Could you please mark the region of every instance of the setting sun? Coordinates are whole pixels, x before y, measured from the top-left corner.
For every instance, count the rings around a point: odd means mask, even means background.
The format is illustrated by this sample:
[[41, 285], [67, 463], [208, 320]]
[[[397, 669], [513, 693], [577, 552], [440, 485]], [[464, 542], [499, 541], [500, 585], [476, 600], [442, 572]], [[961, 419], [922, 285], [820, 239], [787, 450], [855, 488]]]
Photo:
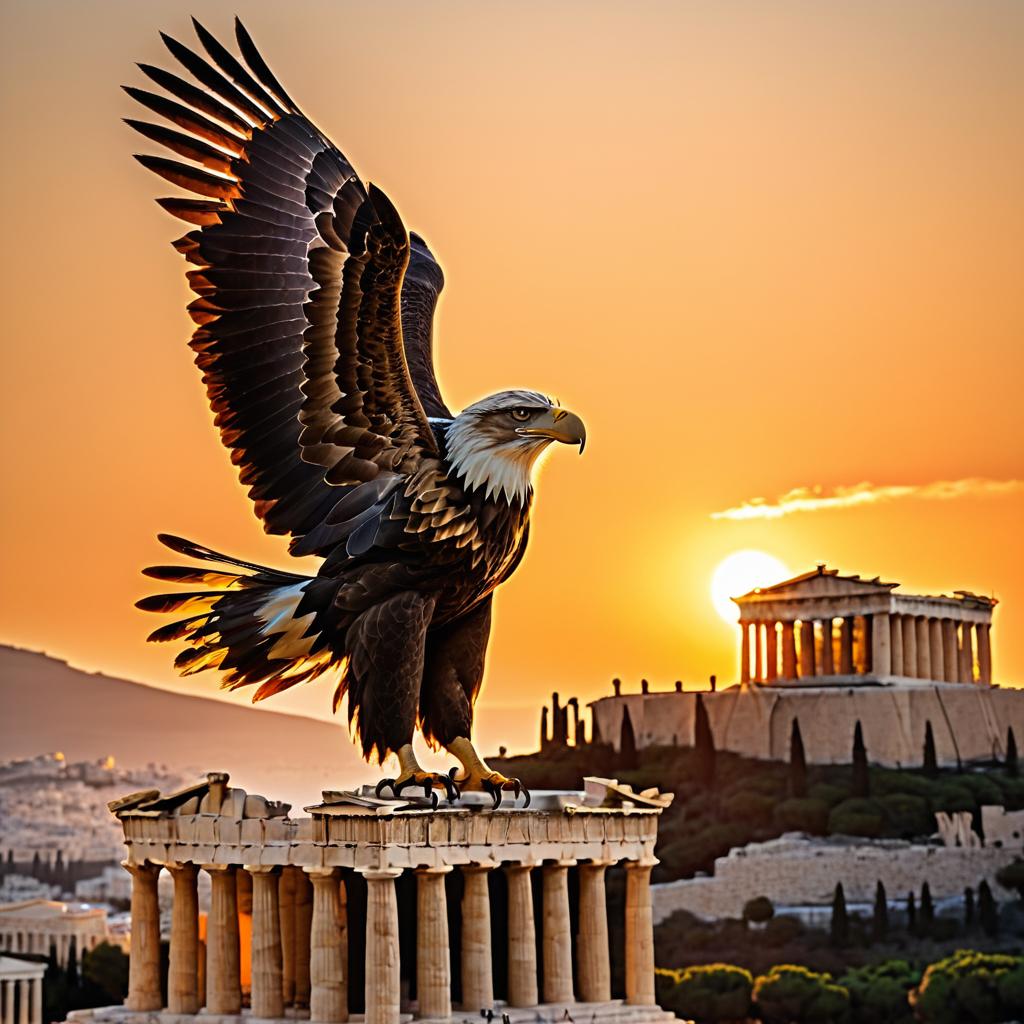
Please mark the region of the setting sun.
[[710, 588], [712, 602], [716, 611], [726, 622], [733, 623], [737, 621], [738, 609], [731, 599], [744, 594], [756, 587], [774, 584], [787, 579], [792, 574], [785, 564], [775, 557], [760, 550], [742, 550], [733, 553], [720, 562], [713, 573]]

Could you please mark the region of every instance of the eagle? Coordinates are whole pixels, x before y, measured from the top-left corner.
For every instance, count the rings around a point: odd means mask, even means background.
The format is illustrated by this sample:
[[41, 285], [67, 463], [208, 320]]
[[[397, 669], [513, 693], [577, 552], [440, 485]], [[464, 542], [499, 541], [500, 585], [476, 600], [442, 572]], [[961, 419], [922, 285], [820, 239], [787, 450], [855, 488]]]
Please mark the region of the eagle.
[[[496, 808], [507, 790], [519, 796], [522, 784], [490, 768], [471, 742], [474, 708], [483, 679], [494, 592], [517, 569], [527, 546], [533, 493], [532, 470], [542, 452], [555, 441], [583, 449], [587, 435], [581, 418], [536, 390], [500, 390], [453, 414], [442, 396], [433, 366], [433, 317], [445, 275], [423, 238], [407, 230], [396, 207], [378, 186], [363, 182], [345, 156], [290, 98], [236, 18], [238, 57], [193, 19], [202, 54], [163, 33], [162, 40], [189, 77], [142, 63], [138, 67], [161, 91], [125, 86], [128, 94], [162, 121], [127, 120], [127, 124], [172, 155], [136, 155], [142, 165], [190, 195], [157, 199], [162, 208], [193, 227], [173, 244], [190, 266], [186, 276], [196, 297], [187, 308], [196, 326], [190, 342], [219, 432], [266, 532], [289, 537], [289, 554], [321, 558], [316, 576], [268, 568], [165, 533], [160, 541], [192, 564], [152, 566], [145, 575], [185, 588], [139, 600], [139, 609], [177, 616], [148, 636], [150, 641], [184, 643], [174, 665], [183, 675], [219, 669], [223, 689], [254, 687], [254, 703], [330, 671], [338, 680], [332, 708], [346, 701], [350, 728], [367, 762], [397, 756], [398, 776], [380, 781], [377, 794], [421, 788], [436, 807], [440, 791], [453, 800], [465, 789], [489, 792]], [[446, 773], [424, 771], [413, 752], [417, 729], [431, 747], [447, 749], [461, 765]]]

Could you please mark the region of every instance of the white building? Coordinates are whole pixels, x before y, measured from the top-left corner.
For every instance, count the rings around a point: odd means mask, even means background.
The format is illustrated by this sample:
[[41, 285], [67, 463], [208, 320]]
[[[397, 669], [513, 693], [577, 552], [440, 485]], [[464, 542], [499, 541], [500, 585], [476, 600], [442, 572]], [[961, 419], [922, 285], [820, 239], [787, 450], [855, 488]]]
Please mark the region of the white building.
[[0, 951], [11, 953], [32, 953], [47, 956], [52, 945], [56, 948], [58, 961], [62, 966], [66, 963], [73, 940], [79, 955], [108, 939], [107, 913], [105, 909], [81, 904], [35, 899], [16, 903], [0, 905]]

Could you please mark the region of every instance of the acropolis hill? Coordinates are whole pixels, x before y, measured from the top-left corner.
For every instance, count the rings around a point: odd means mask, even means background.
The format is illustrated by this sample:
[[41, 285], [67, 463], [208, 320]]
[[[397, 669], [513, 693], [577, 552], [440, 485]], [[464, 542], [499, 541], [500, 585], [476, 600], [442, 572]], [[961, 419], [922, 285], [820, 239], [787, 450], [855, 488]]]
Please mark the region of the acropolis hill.
[[[860, 721], [871, 762], [890, 767], [920, 766], [927, 728], [931, 725], [938, 765], [951, 766], [1003, 757], [1009, 729], [1024, 740], [1024, 691], [1001, 688], [993, 682], [990, 634], [996, 600], [962, 591], [944, 597], [897, 593], [900, 584], [846, 575], [820, 566], [814, 571], [738, 597], [741, 636], [740, 679], [736, 686], [700, 695], [710, 719], [716, 747], [760, 759], [787, 760], [793, 719], [798, 719], [808, 762], [823, 764], [849, 762], [855, 725]], [[632, 730], [637, 747], [694, 743], [696, 692], [617, 694], [591, 704], [595, 735], [619, 748], [624, 728]]]

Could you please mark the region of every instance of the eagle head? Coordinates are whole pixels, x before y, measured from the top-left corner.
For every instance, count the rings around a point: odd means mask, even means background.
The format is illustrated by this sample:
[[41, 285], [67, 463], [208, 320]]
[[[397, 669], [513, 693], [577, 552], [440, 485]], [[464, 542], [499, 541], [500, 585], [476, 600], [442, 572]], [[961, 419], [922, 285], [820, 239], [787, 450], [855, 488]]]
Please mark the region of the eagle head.
[[448, 456], [454, 474], [470, 490], [482, 488], [489, 499], [502, 495], [509, 502], [516, 500], [524, 504], [531, 490], [531, 470], [538, 456], [554, 441], [577, 445], [582, 453], [586, 440], [585, 426], [578, 416], [537, 392], [516, 389], [496, 393], [469, 406], [453, 419], [446, 432]]

